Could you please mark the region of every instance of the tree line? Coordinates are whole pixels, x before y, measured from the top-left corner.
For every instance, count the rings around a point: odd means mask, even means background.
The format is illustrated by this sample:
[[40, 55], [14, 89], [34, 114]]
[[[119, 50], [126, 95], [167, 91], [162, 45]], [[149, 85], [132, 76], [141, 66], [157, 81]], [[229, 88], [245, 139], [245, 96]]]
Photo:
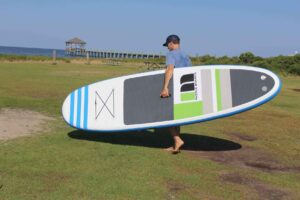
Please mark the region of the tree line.
[[[250, 52], [245, 52], [239, 56], [229, 57], [227, 56], [219, 57], [208, 55], [201, 56], [191, 57], [193, 65], [216, 65], [220, 64], [231, 65], [244, 65], [265, 68], [278, 73], [282, 73], [284, 75], [300, 75], [300, 53], [292, 56], [286, 56], [280, 55], [280, 56], [264, 58], [259, 56], [257, 56]], [[0, 54], [0, 60], [17, 61], [22, 60], [31, 61], [29, 60], [38, 61], [48, 61], [52, 59], [51, 57], [41, 56], [33, 56], [11, 55], [6, 55]], [[158, 63], [164, 66], [165, 59], [166, 58], [162, 57], [158, 59], [116, 59], [121, 63], [125, 62], [134, 63], [149, 62], [154, 63]], [[69, 64], [71, 62], [72, 58], [56, 58]], [[85, 59], [84, 57], [80, 59]]]
[[194, 65], [213, 65], [217, 64], [236, 65], [245, 65], [259, 67], [268, 69], [273, 71], [282, 73], [286, 75], [291, 74], [296, 75], [300, 75], [300, 54], [298, 54], [291, 56], [284, 56], [280, 55], [280, 56], [264, 58], [259, 56], [257, 56], [250, 52], [244, 52], [246, 53], [242, 53], [240, 56], [230, 57], [226, 56], [220, 57], [218, 57], [207, 55], [196, 57], [192, 57], [193, 66]]

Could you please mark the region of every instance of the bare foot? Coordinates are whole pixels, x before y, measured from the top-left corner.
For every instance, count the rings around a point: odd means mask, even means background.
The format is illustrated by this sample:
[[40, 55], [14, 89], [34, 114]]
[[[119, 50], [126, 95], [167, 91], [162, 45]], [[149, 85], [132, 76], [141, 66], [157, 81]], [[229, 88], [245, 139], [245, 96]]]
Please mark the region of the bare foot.
[[163, 149], [170, 152], [174, 151], [174, 147], [172, 146], [168, 148]]
[[184, 145], [184, 143], [181, 139], [181, 141], [176, 142], [175, 147], [172, 152], [174, 154], [176, 154], [180, 152], [180, 148]]

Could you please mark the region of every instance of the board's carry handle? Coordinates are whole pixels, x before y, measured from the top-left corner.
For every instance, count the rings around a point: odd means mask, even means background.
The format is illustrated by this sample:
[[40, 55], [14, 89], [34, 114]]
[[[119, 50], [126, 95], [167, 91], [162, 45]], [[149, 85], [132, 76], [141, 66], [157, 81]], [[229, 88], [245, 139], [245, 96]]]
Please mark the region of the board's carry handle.
[[169, 96], [164, 97], [160, 96], [162, 99], [171, 97], [171, 94], [169, 94]]

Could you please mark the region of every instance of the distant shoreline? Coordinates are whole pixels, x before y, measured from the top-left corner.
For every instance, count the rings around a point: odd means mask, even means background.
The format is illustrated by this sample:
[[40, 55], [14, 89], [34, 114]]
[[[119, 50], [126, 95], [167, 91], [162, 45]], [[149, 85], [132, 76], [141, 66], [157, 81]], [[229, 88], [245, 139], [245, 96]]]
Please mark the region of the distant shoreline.
[[12, 46], [0, 45], [0, 49], [1, 47], [10, 48], [19, 48], [30, 49], [34, 49], [49, 50], [60, 50], [64, 51], [64, 49], [51, 48], [47, 48], [33, 47], [28, 47], [16, 46]]
[[33, 56], [43, 56], [52, 57], [53, 51], [54, 49], [56, 52], [56, 56], [62, 58], [67, 57], [65, 54], [65, 50], [61, 49], [55, 49], [39, 48], [21, 47], [4, 46], [0, 46], [0, 54], [9, 55], [14, 55]]

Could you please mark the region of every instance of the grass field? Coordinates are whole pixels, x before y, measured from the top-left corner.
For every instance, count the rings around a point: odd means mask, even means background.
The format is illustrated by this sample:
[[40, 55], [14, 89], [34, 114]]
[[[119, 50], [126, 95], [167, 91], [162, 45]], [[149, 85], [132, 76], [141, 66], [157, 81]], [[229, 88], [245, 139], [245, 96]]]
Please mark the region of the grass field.
[[282, 77], [283, 87], [280, 95], [270, 102], [258, 108], [235, 116], [208, 122], [182, 127], [182, 136], [186, 143], [183, 152], [177, 155], [172, 155], [161, 149], [168, 146], [173, 142], [165, 130], [122, 133], [89, 133], [75, 130], [66, 125], [61, 116], [61, 106], [68, 93], [79, 86], [108, 78], [144, 71], [145, 69], [127, 65], [121, 66], [91, 65], [64, 63], [53, 65], [41, 62], [0, 62], [0, 108], [19, 108], [33, 110], [54, 118], [42, 134], [0, 142], [0, 200], [17, 199], [139, 199], [300, 199], [300, 77]]

